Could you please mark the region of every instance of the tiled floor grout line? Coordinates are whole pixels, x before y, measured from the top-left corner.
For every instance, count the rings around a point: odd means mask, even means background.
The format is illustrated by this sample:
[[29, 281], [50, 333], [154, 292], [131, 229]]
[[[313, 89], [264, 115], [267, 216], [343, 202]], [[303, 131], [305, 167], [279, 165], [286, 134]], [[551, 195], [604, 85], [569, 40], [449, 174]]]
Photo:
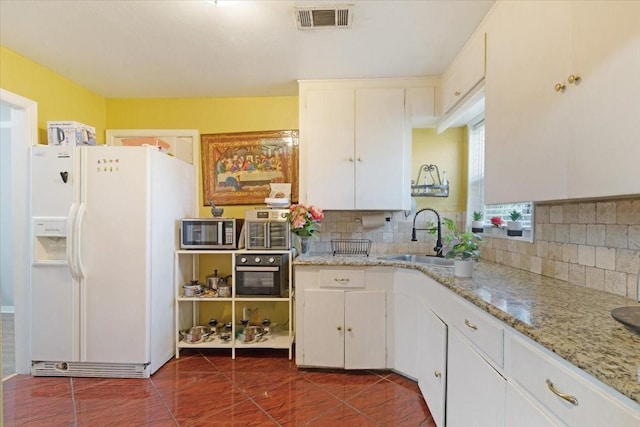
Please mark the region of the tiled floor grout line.
[[176, 418], [175, 415], [168, 405], [164, 396], [160, 391], [155, 383], [152, 378], [148, 378], [152, 386], [161, 399], [162, 403], [167, 410], [174, 422], [176, 426], [180, 426], [180, 424]]
[[73, 423], [74, 427], [78, 427], [78, 420], [76, 402], [75, 397], [74, 378], [70, 376], [69, 381], [70, 391], [72, 407], [73, 419]]

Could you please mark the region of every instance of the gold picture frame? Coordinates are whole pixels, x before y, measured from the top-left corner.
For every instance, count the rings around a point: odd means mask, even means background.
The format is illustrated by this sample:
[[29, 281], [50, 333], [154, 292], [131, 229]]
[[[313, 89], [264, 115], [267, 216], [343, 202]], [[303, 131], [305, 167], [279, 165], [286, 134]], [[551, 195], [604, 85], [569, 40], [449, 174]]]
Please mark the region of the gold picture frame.
[[212, 201], [218, 206], [229, 205], [263, 204], [270, 192], [270, 183], [291, 183], [291, 202], [296, 204], [298, 193], [298, 152], [299, 130], [277, 130], [252, 132], [209, 134], [201, 134], [201, 160], [203, 184], [203, 202], [206, 207]]

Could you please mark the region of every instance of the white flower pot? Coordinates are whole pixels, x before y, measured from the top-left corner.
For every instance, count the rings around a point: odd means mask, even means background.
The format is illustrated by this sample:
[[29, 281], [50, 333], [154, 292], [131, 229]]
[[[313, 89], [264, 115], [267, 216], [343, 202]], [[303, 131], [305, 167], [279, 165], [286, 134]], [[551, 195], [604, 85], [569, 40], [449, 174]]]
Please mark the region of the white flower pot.
[[522, 236], [523, 225], [521, 221], [507, 221], [507, 235], [510, 236]]
[[475, 261], [471, 260], [459, 260], [455, 259], [454, 262], [454, 273], [455, 277], [468, 278], [473, 277], [473, 272]]
[[484, 230], [484, 224], [482, 220], [477, 220], [479, 221], [473, 220], [471, 223], [472, 232], [477, 233], [482, 233]]

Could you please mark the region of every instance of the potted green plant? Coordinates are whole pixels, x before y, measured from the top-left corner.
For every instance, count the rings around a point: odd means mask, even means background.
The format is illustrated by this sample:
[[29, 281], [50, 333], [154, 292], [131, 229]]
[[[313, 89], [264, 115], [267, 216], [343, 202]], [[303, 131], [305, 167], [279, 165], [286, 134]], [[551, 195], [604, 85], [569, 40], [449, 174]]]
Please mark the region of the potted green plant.
[[472, 215], [473, 221], [472, 219], [471, 226], [471, 231], [475, 233], [482, 233], [484, 230], [483, 214], [482, 212], [474, 211]]
[[507, 236], [522, 236], [523, 229], [523, 225], [521, 221], [522, 213], [516, 210], [514, 210], [509, 213], [509, 221], [507, 221]]
[[460, 233], [454, 221], [448, 218], [443, 218], [442, 222], [448, 230], [448, 232], [445, 237], [445, 257], [454, 260], [454, 275], [457, 277], [472, 277], [474, 265], [480, 256], [480, 251], [478, 242], [482, 241], [482, 237], [472, 232], [466, 232]]

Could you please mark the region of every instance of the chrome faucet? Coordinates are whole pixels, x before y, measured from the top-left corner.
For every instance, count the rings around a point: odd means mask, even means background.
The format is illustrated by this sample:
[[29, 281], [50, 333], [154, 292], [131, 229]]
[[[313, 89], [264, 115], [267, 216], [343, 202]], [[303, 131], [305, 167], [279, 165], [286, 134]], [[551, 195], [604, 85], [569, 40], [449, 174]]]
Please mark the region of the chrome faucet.
[[417, 231], [424, 230], [430, 231], [433, 229], [426, 228], [420, 229], [416, 228], [416, 220], [418, 216], [421, 212], [427, 211], [431, 211], [436, 215], [437, 219], [437, 230], [436, 245], [434, 248], [437, 257], [443, 257], [442, 251], [443, 247], [442, 238], [442, 224], [440, 215], [435, 209], [429, 208], [424, 208], [419, 210], [415, 213], [413, 221], [412, 236], [411, 241], [417, 241]]

